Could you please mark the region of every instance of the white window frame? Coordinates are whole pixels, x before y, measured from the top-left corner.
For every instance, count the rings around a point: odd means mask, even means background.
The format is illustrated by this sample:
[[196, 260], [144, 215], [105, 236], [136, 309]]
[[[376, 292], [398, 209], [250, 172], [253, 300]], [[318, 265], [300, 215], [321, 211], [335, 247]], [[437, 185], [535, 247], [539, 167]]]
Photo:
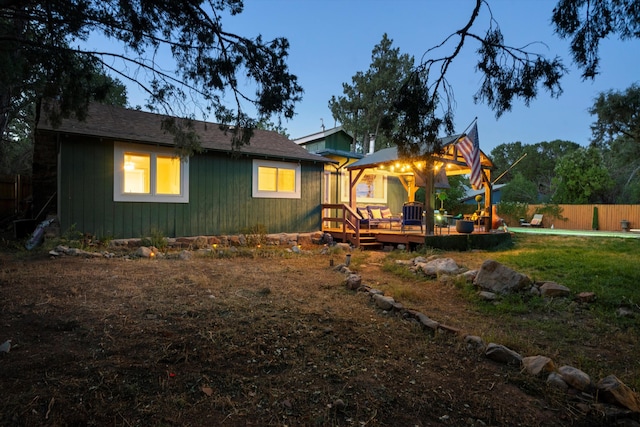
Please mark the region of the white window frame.
[[[374, 175], [382, 180], [382, 197], [370, 197], [356, 196], [356, 203], [369, 204], [379, 203], [386, 204], [388, 196], [388, 188], [387, 184], [388, 178], [387, 174], [383, 172], [375, 170], [369, 170], [364, 172], [357, 184], [356, 187], [362, 183], [362, 178], [367, 175]], [[340, 174], [341, 186], [341, 202], [349, 202], [350, 183], [349, 170], [342, 170]]]
[[[156, 183], [154, 178], [156, 174], [156, 160], [158, 156], [167, 156], [176, 157], [174, 149], [168, 148], [116, 142], [114, 145], [114, 201], [119, 202], [142, 202], [165, 203], [189, 203], [189, 159], [185, 157], [181, 160], [180, 175], [180, 194], [173, 195], [169, 194], [156, 194]], [[124, 193], [124, 159], [125, 153], [132, 153], [146, 155], [150, 155], [150, 194], [132, 193]]]
[[[298, 163], [284, 162], [263, 160], [253, 159], [252, 184], [252, 198], [272, 198], [295, 199], [301, 199], [301, 165]], [[293, 192], [277, 191], [259, 191], [258, 181], [259, 175], [258, 171], [259, 167], [265, 167], [281, 169], [293, 170], [295, 174], [295, 189]]]

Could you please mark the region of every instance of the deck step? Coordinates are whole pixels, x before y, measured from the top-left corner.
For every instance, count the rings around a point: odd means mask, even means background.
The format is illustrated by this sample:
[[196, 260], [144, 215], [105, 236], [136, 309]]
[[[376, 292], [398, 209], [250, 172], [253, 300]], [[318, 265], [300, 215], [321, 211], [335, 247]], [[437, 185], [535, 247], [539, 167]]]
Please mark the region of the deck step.
[[377, 240], [375, 236], [363, 236], [361, 233], [360, 240], [360, 247], [364, 249], [369, 248], [373, 249], [374, 248], [378, 248], [383, 246], [383, 244]]

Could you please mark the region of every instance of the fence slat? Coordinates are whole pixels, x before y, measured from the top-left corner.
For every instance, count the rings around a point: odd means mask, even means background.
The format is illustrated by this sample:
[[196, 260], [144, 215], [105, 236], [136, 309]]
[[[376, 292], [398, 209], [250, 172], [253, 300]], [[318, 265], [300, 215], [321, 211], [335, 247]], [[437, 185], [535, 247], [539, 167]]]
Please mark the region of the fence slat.
[[[543, 222], [544, 226], [570, 230], [591, 230], [593, 217], [594, 207], [598, 207], [598, 229], [605, 231], [622, 231], [621, 221], [625, 220], [629, 222], [630, 228], [636, 229], [640, 229], [640, 205], [636, 204], [632, 205], [614, 205], [600, 204], [578, 205], [567, 205], [563, 204], [558, 206], [562, 209], [561, 214], [564, 220], [545, 216]], [[532, 217], [536, 210], [545, 206], [543, 205], [529, 205], [528, 220]]]

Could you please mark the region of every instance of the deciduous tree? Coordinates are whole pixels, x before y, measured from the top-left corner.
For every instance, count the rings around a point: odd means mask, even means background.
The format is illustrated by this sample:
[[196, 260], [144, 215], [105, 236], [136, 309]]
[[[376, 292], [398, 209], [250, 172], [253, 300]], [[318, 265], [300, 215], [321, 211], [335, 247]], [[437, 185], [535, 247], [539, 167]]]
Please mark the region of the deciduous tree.
[[556, 166], [554, 179], [555, 193], [552, 198], [553, 203], [561, 203], [578, 204], [611, 202], [609, 191], [613, 187], [613, 182], [606, 167], [603, 163], [602, 153], [594, 146], [586, 148], [582, 147], [565, 156], [559, 160]]

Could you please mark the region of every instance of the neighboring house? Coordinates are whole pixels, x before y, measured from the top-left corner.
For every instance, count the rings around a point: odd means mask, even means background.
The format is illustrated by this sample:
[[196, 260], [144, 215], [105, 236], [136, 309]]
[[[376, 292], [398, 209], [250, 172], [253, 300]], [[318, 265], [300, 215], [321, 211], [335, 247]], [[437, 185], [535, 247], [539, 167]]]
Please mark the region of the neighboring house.
[[62, 234], [71, 228], [100, 237], [126, 238], [147, 236], [154, 231], [169, 237], [230, 234], [262, 228], [268, 233], [313, 231], [321, 229], [321, 187], [323, 171], [329, 159], [310, 153], [277, 132], [256, 130], [249, 145], [232, 152], [231, 135], [220, 129], [219, 125], [197, 121], [193, 122], [203, 150], [189, 158], [181, 159], [175, 155], [173, 136], [161, 130], [161, 121], [166, 116], [92, 103], [86, 121], [67, 119], [57, 129], [45, 122], [37, 125], [34, 160], [34, 211], [58, 215]]
[[[349, 187], [350, 179], [348, 167], [366, 156], [365, 154], [352, 152], [353, 137], [341, 126], [302, 137], [293, 140], [310, 152], [332, 159], [335, 163], [326, 163], [323, 178], [323, 203], [342, 204], [349, 204]], [[357, 198], [357, 205], [388, 205], [393, 212], [401, 212], [402, 205], [406, 197], [406, 192], [397, 178], [389, 176], [381, 170], [371, 170], [361, 177], [358, 185]]]
[[[465, 194], [461, 200], [461, 203], [473, 205], [477, 205], [475, 198], [477, 195], [481, 195], [484, 197], [485, 193], [485, 189], [473, 190], [472, 188], [466, 187], [466, 191]], [[497, 184], [492, 186], [491, 196], [492, 204], [496, 204], [500, 203], [501, 199], [501, 189], [507, 184]]]

